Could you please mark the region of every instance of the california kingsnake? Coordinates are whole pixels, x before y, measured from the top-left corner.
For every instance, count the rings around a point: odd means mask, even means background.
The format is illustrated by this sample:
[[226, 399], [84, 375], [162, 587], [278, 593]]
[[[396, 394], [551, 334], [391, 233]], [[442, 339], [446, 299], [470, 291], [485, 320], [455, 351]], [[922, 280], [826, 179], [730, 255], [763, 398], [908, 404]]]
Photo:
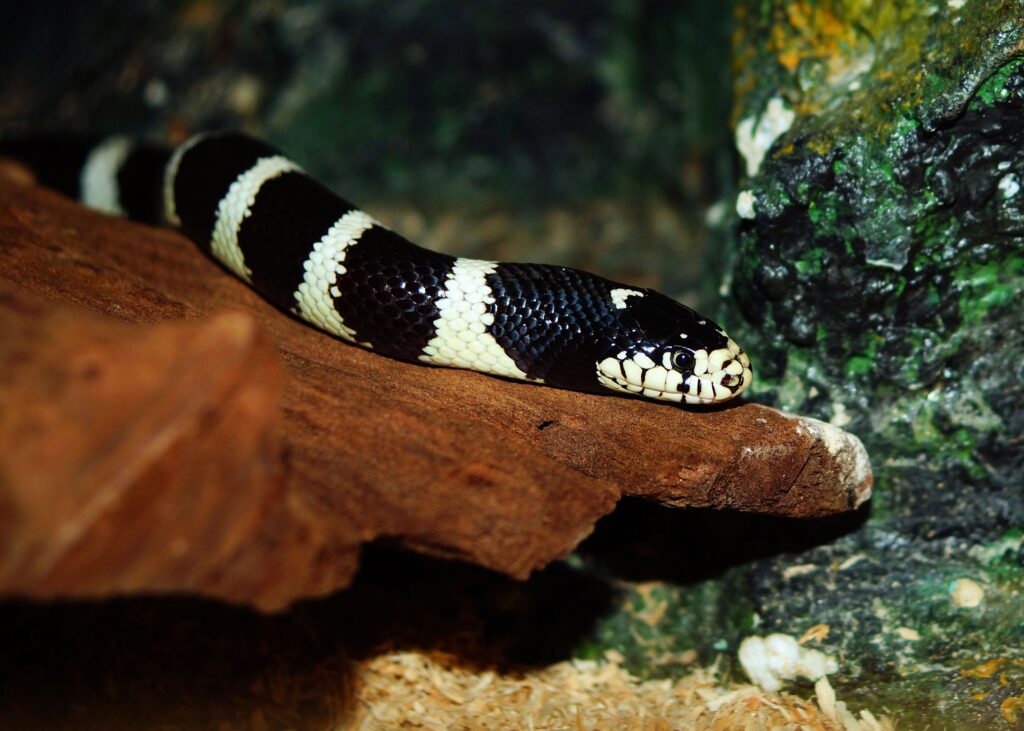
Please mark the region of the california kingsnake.
[[749, 386], [752, 376], [749, 358], [718, 325], [655, 290], [636, 288], [562, 266], [500, 263], [448, 256], [413, 245], [317, 182], [268, 144], [238, 132], [195, 135], [173, 150], [134, 143], [123, 137], [106, 138], [98, 143], [38, 141], [0, 145], [0, 153], [23, 160], [43, 183], [80, 198], [86, 205], [148, 222], [173, 224], [273, 304], [340, 338], [402, 360], [467, 369], [579, 391], [602, 393], [612, 391], [689, 404], [708, 404], [732, 399]]

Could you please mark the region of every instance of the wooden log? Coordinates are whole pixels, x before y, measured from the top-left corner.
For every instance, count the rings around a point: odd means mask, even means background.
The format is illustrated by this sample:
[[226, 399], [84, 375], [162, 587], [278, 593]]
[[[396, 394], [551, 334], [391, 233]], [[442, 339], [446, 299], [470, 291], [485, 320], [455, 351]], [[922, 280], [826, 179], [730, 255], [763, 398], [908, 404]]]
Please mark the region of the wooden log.
[[[52, 304], [74, 305], [97, 316], [81, 333], [104, 332], [111, 319], [147, 325], [106, 340], [106, 364], [134, 346], [136, 363], [150, 362], [154, 380], [131, 380], [140, 366], [119, 365], [126, 394], [108, 393], [110, 400], [138, 407], [120, 410], [127, 441], [105, 455], [113, 471], [151, 449], [156, 430], [140, 431], [168, 402], [203, 404], [210, 421], [179, 422], [180, 454], [197, 473], [216, 475], [187, 492], [183, 465], [140, 472], [132, 499], [107, 506], [92, 502], [110, 488], [104, 480], [60, 480], [91, 465], [86, 422], [68, 419], [52, 432], [52, 445], [75, 444], [46, 453], [55, 463], [33, 478], [31, 460], [12, 457], [12, 437], [25, 427], [26, 411], [9, 409], [0, 444], [0, 522], [15, 538], [0, 544], [0, 590], [46, 596], [144, 589], [195, 591], [271, 609], [345, 586], [356, 568], [359, 545], [380, 537], [435, 555], [459, 557], [519, 578], [571, 551], [623, 495], [640, 495], [673, 506], [706, 506], [810, 518], [853, 508], [870, 496], [871, 472], [858, 439], [833, 427], [749, 403], [705, 412], [620, 397], [579, 394], [457, 371], [398, 362], [340, 342], [274, 309], [176, 233], [100, 215], [44, 189], [7, 177], [0, 185], [0, 276], [9, 291], [26, 290]], [[105, 526], [86, 531], [99, 542], [79, 559], [53, 558], [39, 564], [11, 558], [62, 534], [57, 523], [25, 533], [44, 503], [12, 511], [5, 508], [30, 479], [55, 481], [36, 487], [64, 505], [63, 521], [93, 520], [78, 508], [95, 504]], [[71, 324], [34, 335], [33, 316], [26, 316], [15, 336], [0, 339], [0, 356], [9, 363], [24, 341], [38, 340], [42, 361], [74, 363], [97, 348]], [[68, 404], [46, 398], [45, 388], [7, 379], [4, 398], [58, 412]], [[285, 368], [277, 418], [265, 429], [268, 405], [278, 388], [257, 330], [268, 332]], [[182, 560], [130, 557], [157, 536], [189, 546]], [[232, 517], [219, 523], [166, 497], [163, 513], [144, 501], [171, 494], [195, 501], [202, 490], [205, 509]], [[13, 296], [2, 317], [18, 321], [24, 298]], [[129, 527], [144, 538], [119, 544], [118, 534]], [[224, 311], [249, 313], [203, 320]], [[221, 336], [225, 351], [207, 349]], [[44, 567], [74, 566], [57, 574]]]
[[176, 588], [197, 582], [233, 583], [230, 568], [240, 553], [261, 549], [252, 543], [269, 517], [265, 513], [285, 493], [279, 446], [275, 430], [282, 375], [275, 349], [248, 314], [229, 313], [195, 324], [165, 324], [144, 328], [53, 305], [0, 280], [0, 544], [0, 584], [32, 593], [61, 594], [67, 589], [87, 594]]

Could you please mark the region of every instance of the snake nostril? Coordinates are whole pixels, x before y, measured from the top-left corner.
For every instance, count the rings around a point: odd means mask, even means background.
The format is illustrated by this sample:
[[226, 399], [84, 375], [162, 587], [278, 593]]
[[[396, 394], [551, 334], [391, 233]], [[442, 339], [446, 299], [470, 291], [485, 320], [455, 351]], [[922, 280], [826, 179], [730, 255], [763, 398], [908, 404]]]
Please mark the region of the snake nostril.
[[733, 375], [729, 375], [722, 379], [722, 385], [729, 387], [733, 387], [737, 385], [740, 377]]

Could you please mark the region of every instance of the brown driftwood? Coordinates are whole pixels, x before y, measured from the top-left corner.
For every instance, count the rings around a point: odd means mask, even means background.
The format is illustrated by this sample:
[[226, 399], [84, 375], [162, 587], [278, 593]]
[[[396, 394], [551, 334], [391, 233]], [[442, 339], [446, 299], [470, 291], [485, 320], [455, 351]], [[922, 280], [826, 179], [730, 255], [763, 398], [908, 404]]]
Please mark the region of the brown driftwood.
[[275, 350], [248, 315], [228, 313], [197, 324], [165, 324], [143, 328], [48, 304], [0, 280], [0, 443], [4, 450], [0, 469], [0, 585], [59, 595], [71, 586], [75, 593], [103, 594], [134, 589], [175, 589], [223, 574], [217, 580], [230, 585], [237, 577], [230, 575], [239, 555], [253, 550], [252, 538], [277, 517], [267, 512], [283, 495], [280, 450], [274, 431], [282, 378]]
[[[0, 324], [0, 390], [0, 591], [40, 596], [66, 596], [149, 589], [194, 591], [270, 609], [345, 586], [356, 569], [360, 544], [381, 536], [435, 555], [460, 557], [519, 578], [572, 550], [622, 495], [641, 495], [674, 506], [708, 506], [803, 518], [851, 509], [870, 495], [870, 471], [859, 440], [837, 429], [750, 403], [707, 413], [625, 398], [586, 395], [394, 361], [332, 339], [272, 308], [177, 234], [90, 212], [57, 194], [8, 179], [0, 184]], [[285, 376], [280, 377], [266, 343], [276, 344]]]

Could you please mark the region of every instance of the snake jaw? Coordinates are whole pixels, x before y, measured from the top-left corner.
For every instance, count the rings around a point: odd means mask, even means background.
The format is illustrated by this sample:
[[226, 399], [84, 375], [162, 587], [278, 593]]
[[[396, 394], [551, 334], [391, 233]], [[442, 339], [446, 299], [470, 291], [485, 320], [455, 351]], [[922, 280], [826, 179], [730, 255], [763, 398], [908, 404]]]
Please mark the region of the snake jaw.
[[726, 347], [710, 351], [703, 349], [693, 351], [693, 368], [685, 373], [672, 367], [671, 351], [665, 351], [660, 365], [643, 352], [631, 354], [623, 351], [614, 357], [606, 357], [597, 364], [597, 377], [600, 384], [609, 389], [654, 399], [694, 405], [708, 405], [727, 401], [742, 393], [753, 380], [749, 357], [732, 338], [727, 338]]

